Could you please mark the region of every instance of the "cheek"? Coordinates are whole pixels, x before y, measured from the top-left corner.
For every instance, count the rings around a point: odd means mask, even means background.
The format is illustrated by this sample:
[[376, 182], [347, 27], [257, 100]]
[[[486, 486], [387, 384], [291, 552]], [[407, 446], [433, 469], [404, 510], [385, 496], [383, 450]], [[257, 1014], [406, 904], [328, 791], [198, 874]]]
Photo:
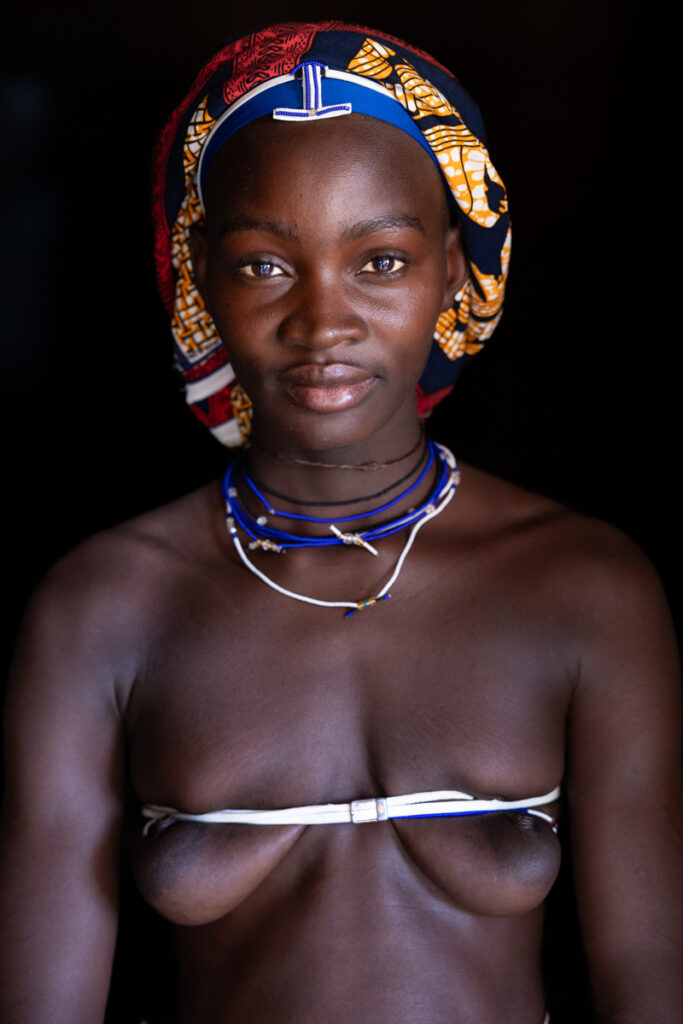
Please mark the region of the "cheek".
[[250, 301], [245, 301], [245, 296], [239, 289], [221, 288], [214, 291], [209, 287], [206, 297], [206, 307], [212, 318], [217, 331], [236, 373], [239, 367], [243, 376], [257, 371], [266, 349], [266, 340], [271, 330], [269, 326], [269, 317], [264, 313], [264, 309]]
[[272, 377], [268, 372], [268, 366], [262, 358], [256, 346], [248, 347], [238, 342], [234, 337], [226, 339], [221, 335], [224, 347], [237, 380], [252, 399], [265, 389], [267, 390]]
[[431, 284], [421, 288], [411, 288], [400, 303], [394, 303], [377, 311], [376, 323], [381, 323], [382, 330], [389, 342], [389, 349], [413, 365], [421, 373], [429, 355], [438, 318], [441, 311], [442, 297]]

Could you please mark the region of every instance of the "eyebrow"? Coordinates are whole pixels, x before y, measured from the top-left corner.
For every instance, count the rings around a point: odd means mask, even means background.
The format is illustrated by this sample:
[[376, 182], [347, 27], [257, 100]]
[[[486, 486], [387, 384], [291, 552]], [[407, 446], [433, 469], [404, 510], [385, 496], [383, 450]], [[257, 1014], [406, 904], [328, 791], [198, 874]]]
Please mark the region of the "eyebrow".
[[[343, 231], [342, 240], [356, 240], [379, 231], [407, 227], [426, 235], [425, 229], [419, 217], [402, 213], [395, 213], [356, 223]], [[220, 230], [220, 237], [230, 234], [251, 230], [260, 231], [290, 240], [297, 241], [299, 236], [291, 225], [244, 216], [234, 216], [225, 221]]]
[[419, 218], [410, 214], [396, 213], [361, 222], [350, 227], [343, 232], [343, 238], [350, 240], [358, 239], [365, 236], [382, 230], [407, 227], [418, 231], [425, 235], [426, 232], [424, 226]]
[[297, 235], [293, 228], [289, 225], [276, 222], [243, 216], [237, 216], [227, 219], [220, 227], [220, 237], [237, 232], [253, 230], [268, 233], [290, 240], [297, 240]]

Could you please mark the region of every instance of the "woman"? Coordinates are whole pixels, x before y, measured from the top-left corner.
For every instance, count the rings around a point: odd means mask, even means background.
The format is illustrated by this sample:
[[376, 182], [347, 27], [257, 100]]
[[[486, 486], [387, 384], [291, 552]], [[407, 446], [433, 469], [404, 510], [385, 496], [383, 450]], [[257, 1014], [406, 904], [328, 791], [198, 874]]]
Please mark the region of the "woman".
[[681, 931], [677, 671], [670, 627], [659, 587], [641, 556], [616, 532], [465, 466], [460, 475], [449, 451], [424, 438], [419, 419], [449, 390], [463, 357], [477, 351], [500, 317], [509, 250], [508, 199], [483, 143], [478, 111], [455, 80], [427, 56], [379, 32], [327, 23], [279, 26], [234, 41], [211, 60], [161, 138], [155, 192], [159, 273], [190, 403], [219, 439], [231, 446], [250, 438], [223, 480], [86, 543], [54, 569], [32, 605], [18, 654], [11, 694], [3, 942], [14, 963], [2, 986], [3, 1020], [95, 1021], [104, 1013], [116, 927], [116, 867], [126, 778], [143, 808], [132, 859], [141, 894], [173, 926], [179, 977], [177, 1019], [181, 1022], [473, 1022], [541, 1024], [547, 1008], [539, 960], [543, 902], [560, 867], [556, 826], [560, 789], [571, 806], [579, 907], [598, 1021], [674, 1021], [679, 1011]]

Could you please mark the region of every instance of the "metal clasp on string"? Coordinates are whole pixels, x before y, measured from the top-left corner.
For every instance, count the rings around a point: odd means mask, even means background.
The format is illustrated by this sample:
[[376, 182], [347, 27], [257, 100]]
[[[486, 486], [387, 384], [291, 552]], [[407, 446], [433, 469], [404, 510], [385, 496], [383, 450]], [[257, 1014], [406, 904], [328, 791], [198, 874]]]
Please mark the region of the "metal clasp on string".
[[351, 821], [354, 823], [362, 823], [388, 820], [388, 810], [386, 798], [379, 798], [361, 799], [351, 802], [350, 807]]

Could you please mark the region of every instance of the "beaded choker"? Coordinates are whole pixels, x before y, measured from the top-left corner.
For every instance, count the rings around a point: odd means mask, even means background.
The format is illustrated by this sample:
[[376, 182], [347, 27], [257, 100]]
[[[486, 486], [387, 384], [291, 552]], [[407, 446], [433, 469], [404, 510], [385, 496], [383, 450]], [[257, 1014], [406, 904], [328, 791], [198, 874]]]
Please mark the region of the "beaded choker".
[[[248, 569], [268, 586], [285, 596], [310, 604], [326, 607], [342, 607], [351, 609], [344, 618], [349, 618], [357, 611], [390, 597], [390, 588], [398, 577], [419, 529], [428, 521], [441, 513], [453, 498], [459, 481], [459, 474], [453, 454], [444, 446], [428, 440], [428, 458], [425, 466], [414, 483], [395, 498], [376, 509], [359, 514], [330, 519], [278, 511], [270, 505], [244, 467], [243, 460], [239, 459], [228, 468], [223, 481], [227, 528], [240, 559]], [[376, 595], [356, 601], [329, 601], [308, 597], [282, 587], [255, 566], [246, 553], [238, 535], [238, 526], [250, 539], [247, 548], [281, 554], [292, 548], [321, 547], [348, 545], [361, 547], [375, 557], [378, 553], [371, 543], [410, 527], [409, 536], [389, 579]], [[355, 533], [341, 531], [336, 523], [348, 523], [380, 514], [394, 506], [413, 492], [425, 478], [436, 458], [440, 464], [436, 482], [423, 503], [395, 519]], [[332, 536], [308, 537], [277, 529], [269, 523], [268, 515], [328, 526]], [[262, 504], [266, 513], [255, 517], [240, 499], [236, 484], [236, 473], [239, 468], [245, 483]]]

